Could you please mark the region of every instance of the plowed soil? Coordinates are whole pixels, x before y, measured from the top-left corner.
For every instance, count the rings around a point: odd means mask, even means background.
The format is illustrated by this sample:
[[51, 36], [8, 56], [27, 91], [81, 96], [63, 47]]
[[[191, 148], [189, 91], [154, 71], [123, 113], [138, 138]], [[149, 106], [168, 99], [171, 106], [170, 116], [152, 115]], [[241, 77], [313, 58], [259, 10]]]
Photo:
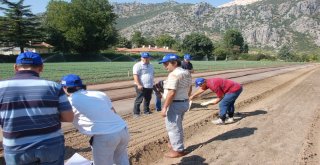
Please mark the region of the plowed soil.
[[[244, 89], [236, 103], [236, 114], [234, 123], [218, 126], [211, 123], [218, 113], [218, 105], [204, 107], [199, 104], [215, 96], [211, 93], [207, 93], [203, 95], [197, 100], [195, 100], [190, 111], [186, 113], [183, 123], [184, 127], [185, 143], [186, 149], [189, 153], [185, 157], [172, 159], [168, 158], [163, 158], [164, 153], [168, 150], [166, 144], [168, 140], [163, 119], [159, 113], [155, 113], [138, 118], [124, 117], [129, 126], [131, 138], [128, 148], [130, 157], [131, 164], [157, 164], [161, 165], [174, 164], [216, 164], [220, 165], [231, 164], [313, 164], [320, 164], [320, 70], [320, 66], [316, 65], [273, 76], [257, 81], [250, 81], [241, 77], [232, 79], [244, 84]], [[91, 160], [91, 149], [88, 142], [89, 138], [81, 134], [74, 130], [71, 130], [65, 133], [66, 145], [66, 160], [76, 152]]]

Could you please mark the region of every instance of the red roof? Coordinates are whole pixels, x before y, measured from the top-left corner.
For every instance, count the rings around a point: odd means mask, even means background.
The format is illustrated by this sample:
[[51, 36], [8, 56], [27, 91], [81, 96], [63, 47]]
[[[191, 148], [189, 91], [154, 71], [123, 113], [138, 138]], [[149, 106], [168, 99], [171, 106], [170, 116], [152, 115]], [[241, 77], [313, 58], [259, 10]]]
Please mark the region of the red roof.
[[47, 43], [43, 42], [39, 43], [34, 43], [30, 46], [35, 47], [40, 47], [53, 48], [53, 46]]
[[145, 48], [135, 48], [131, 49], [123, 48], [116, 48], [116, 51], [121, 52], [139, 53], [142, 52], [155, 52], [170, 53], [176, 53], [177, 51], [170, 49], [163, 48], [149, 47], [151, 48], [147, 47], [143, 47]]

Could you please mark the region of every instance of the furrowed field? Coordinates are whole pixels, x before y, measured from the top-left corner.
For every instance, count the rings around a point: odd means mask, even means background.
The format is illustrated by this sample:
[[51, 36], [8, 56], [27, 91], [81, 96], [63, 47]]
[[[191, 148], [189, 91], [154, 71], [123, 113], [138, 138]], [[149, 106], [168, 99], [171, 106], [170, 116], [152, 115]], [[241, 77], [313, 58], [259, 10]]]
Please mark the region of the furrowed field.
[[[111, 82], [113, 81], [128, 80], [132, 79], [132, 68], [135, 62], [72, 62], [68, 63], [45, 63], [44, 71], [41, 75], [43, 78], [55, 81], [59, 81], [62, 76], [71, 73], [80, 75], [83, 79], [85, 83], [90, 84], [95, 84]], [[287, 65], [302, 64], [300, 63], [279, 62], [269, 61], [192, 61], [192, 63], [196, 72], [203, 72], [234, 69], [245, 68], [267, 67], [282, 66]], [[0, 79], [6, 79], [12, 77], [14, 73], [12, 63], [0, 63]], [[163, 69], [162, 65], [155, 61], [151, 61], [155, 68], [156, 76], [162, 76], [167, 75], [167, 71]]]

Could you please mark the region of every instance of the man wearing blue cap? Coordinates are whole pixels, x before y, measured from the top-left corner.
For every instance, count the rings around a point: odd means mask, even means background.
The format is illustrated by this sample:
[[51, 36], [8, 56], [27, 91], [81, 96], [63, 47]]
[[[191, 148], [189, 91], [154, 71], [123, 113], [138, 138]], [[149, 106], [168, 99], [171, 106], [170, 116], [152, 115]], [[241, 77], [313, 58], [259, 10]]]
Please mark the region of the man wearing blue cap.
[[[201, 103], [202, 107], [211, 104], [215, 104], [219, 103], [219, 119], [215, 120], [211, 122], [218, 125], [222, 124], [235, 122], [233, 118], [235, 109], [234, 104], [236, 100], [241, 93], [242, 91], [242, 85], [234, 81], [228, 79], [218, 78], [212, 78], [208, 79], [200, 78], [196, 78], [195, 83], [196, 87], [200, 87], [199, 90], [194, 93], [189, 99], [192, 100], [199, 95], [208, 89], [216, 93], [217, 98], [206, 102]], [[228, 114], [228, 118], [227, 120], [227, 116]]]
[[90, 142], [92, 149], [94, 165], [116, 164], [123, 165], [129, 165], [129, 161], [127, 152], [127, 148], [129, 140], [129, 135], [126, 122], [118, 115], [116, 113], [109, 98], [105, 93], [98, 91], [87, 91], [85, 84], [84, 86], [81, 79], [78, 75], [70, 74], [65, 76], [61, 79], [61, 83], [65, 91], [68, 95], [69, 100], [72, 106], [75, 115], [73, 123], [75, 127], [83, 134], [91, 136]]
[[7, 164], [37, 164], [60, 165], [64, 163], [64, 137], [61, 128], [61, 122], [72, 122], [73, 118], [72, 108], [60, 84], [52, 81], [42, 79], [38, 76], [43, 70], [43, 64], [42, 59], [39, 54], [31, 52], [26, 52], [18, 55], [14, 68], [16, 73], [14, 77], [4, 81], [0, 81], [0, 123], [3, 133], [3, 139], [4, 157]]
[[189, 97], [191, 93], [192, 78], [190, 72], [186, 70], [181, 68], [181, 62], [176, 54], [166, 54], [163, 58], [158, 64], [163, 64], [164, 68], [170, 73], [167, 78], [164, 82], [164, 90], [163, 97], [165, 100], [161, 112], [161, 116], [165, 117], [166, 129], [168, 133], [169, 141], [168, 145], [170, 149], [170, 151], [164, 155], [167, 157], [172, 158], [180, 157], [186, 154], [184, 151], [184, 147], [183, 130], [182, 121], [185, 113], [189, 108]]
[[134, 112], [134, 117], [139, 117], [140, 115], [140, 106], [143, 100], [144, 100], [144, 114], [150, 114], [150, 101], [152, 97], [153, 86], [154, 78], [154, 68], [152, 64], [150, 62], [151, 55], [147, 52], [143, 52], [142, 54], [141, 52], [141, 61], [137, 63], [133, 66], [133, 75], [135, 86], [136, 93], [137, 95], [134, 103], [133, 114]]
[[189, 54], [185, 54], [184, 56], [184, 60], [181, 65], [182, 68], [188, 70], [189, 70], [190, 73], [194, 73], [193, 66], [191, 62], [190, 63], [191, 59], [191, 55]]

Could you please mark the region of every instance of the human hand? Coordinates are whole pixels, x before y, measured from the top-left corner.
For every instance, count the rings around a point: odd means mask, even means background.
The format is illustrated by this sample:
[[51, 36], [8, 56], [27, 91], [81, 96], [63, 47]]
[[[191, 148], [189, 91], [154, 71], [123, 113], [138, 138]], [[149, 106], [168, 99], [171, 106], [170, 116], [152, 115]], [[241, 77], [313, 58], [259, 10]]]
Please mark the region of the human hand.
[[139, 85], [137, 85], [137, 88], [140, 90], [144, 89], [143, 88], [143, 86]]
[[161, 112], [161, 116], [164, 117], [168, 116], [165, 114], [167, 113], [167, 109], [166, 108], [162, 108]]

